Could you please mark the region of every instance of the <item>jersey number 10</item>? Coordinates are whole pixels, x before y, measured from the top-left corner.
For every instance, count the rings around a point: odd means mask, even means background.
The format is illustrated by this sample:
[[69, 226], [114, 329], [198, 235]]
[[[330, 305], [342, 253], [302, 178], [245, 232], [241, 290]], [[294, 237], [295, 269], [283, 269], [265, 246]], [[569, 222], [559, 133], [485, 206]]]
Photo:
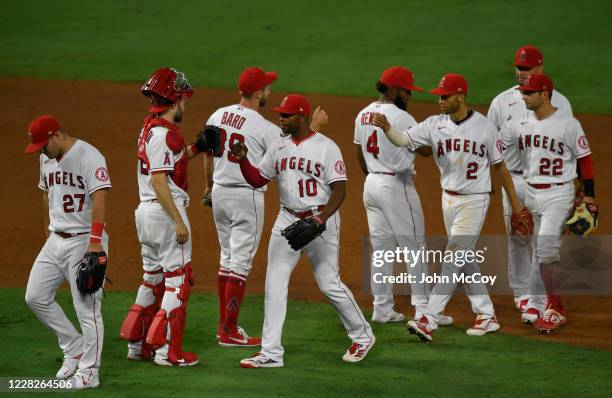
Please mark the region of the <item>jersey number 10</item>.
[[304, 197], [306, 193], [306, 196], [311, 197], [317, 196], [317, 184], [315, 179], [313, 178], [312, 178], [304, 180], [302, 179], [298, 181], [298, 185], [299, 193], [300, 197]]

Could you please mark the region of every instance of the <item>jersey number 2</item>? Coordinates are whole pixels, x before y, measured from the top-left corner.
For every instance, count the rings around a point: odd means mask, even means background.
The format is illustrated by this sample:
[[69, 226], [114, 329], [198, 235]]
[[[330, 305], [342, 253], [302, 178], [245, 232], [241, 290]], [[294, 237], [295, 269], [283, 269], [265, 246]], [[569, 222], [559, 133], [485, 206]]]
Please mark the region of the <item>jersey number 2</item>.
[[476, 174], [478, 169], [478, 163], [474, 162], [467, 163], [466, 179], [470, 180], [474, 180], [478, 179]]
[[366, 148], [367, 152], [372, 154], [375, 159], [377, 159], [380, 151], [378, 145], [377, 138], [377, 134], [375, 130], [368, 138]]

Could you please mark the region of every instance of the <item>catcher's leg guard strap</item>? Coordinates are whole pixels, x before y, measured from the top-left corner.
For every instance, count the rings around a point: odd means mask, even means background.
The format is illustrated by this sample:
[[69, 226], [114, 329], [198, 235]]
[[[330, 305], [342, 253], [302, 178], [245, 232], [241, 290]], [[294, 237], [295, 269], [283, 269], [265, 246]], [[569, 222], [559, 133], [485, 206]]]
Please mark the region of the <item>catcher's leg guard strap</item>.
[[[182, 351], [182, 344], [183, 336], [186, 320], [186, 311], [187, 305], [194, 279], [190, 264], [187, 264], [179, 275], [169, 275], [170, 273], [165, 274], [167, 282], [166, 292], [175, 292], [178, 300], [180, 300], [180, 305], [169, 312], [167, 321], [170, 327], [170, 335], [169, 342], [168, 359], [171, 363], [180, 365], [181, 362], [191, 362], [197, 360], [197, 354]], [[176, 271], [172, 274], [178, 273]]]

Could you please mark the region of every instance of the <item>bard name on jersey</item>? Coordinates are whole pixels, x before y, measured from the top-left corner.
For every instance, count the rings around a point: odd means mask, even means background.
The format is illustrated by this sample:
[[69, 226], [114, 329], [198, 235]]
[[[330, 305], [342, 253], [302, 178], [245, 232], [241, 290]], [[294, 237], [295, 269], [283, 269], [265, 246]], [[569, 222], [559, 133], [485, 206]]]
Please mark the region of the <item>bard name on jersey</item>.
[[59, 159], [50, 159], [44, 154], [40, 154], [40, 177], [38, 187], [42, 190], [47, 192], [49, 201], [49, 230], [53, 232], [76, 233], [85, 233], [90, 231], [92, 222], [92, 205], [91, 194], [100, 189], [112, 187], [104, 157], [95, 147], [81, 140], [77, 139], [71, 148]]
[[383, 130], [371, 124], [372, 116], [375, 113], [381, 113], [385, 115], [392, 127], [398, 131], [403, 131], [409, 129], [417, 124], [414, 118], [407, 112], [398, 108], [395, 104], [376, 101], [372, 103], [362, 110], [357, 116], [355, 121], [354, 138], [354, 143], [360, 145], [362, 149], [362, 153], [369, 173], [404, 173], [415, 174], [414, 169], [414, 153], [405, 147], [398, 147], [389, 141]]
[[[238, 105], [231, 105], [217, 110], [207, 121], [207, 125], [214, 125], [222, 129], [222, 153], [220, 157], [214, 157], [213, 183], [225, 186], [238, 186], [251, 188], [242, 175], [238, 162], [232, 155], [230, 149], [235, 143], [242, 142], [247, 146], [248, 152], [247, 157], [252, 164], [258, 164], [261, 160], [269, 147], [283, 135], [280, 128], [266, 119], [255, 110]], [[267, 186], [257, 189], [265, 192]]]

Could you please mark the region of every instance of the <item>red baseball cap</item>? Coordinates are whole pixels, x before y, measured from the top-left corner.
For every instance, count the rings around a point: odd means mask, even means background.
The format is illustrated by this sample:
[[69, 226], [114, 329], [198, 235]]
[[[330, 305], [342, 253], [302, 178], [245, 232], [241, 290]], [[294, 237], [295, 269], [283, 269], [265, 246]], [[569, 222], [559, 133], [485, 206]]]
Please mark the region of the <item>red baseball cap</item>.
[[394, 66], [384, 70], [380, 78], [380, 82], [388, 86], [391, 86], [403, 88], [407, 90], [410, 90], [422, 92], [423, 90], [422, 88], [414, 85], [414, 74], [409, 70], [400, 66]]
[[266, 72], [258, 67], [246, 68], [239, 76], [238, 85], [239, 90], [242, 95], [249, 96], [272, 83], [277, 79], [278, 75], [276, 72]]
[[458, 93], [467, 93], [468, 89], [468, 85], [466, 80], [462, 75], [453, 73], [446, 73], [442, 78], [439, 83], [438, 87], [433, 89], [429, 91], [430, 94], [439, 95], [450, 95]]
[[543, 74], [530, 74], [527, 79], [524, 85], [522, 85], [517, 88], [518, 90], [533, 91], [547, 91], [552, 94], [553, 88], [553, 83], [551, 79], [547, 75]]
[[516, 66], [527, 67], [532, 68], [543, 64], [543, 57], [541, 51], [537, 48], [533, 46], [525, 46], [521, 47], [516, 51], [514, 65]]
[[311, 110], [310, 105], [308, 101], [304, 96], [296, 94], [292, 94], [285, 97], [282, 101], [280, 106], [272, 109], [272, 111], [285, 114], [298, 114], [306, 116], [310, 114]]
[[57, 131], [61, 129], [59, 123], [55, 117], [51, 115], [44, 115], [36, 118], [29, 124], [28, 131], [28, 136], [31, 143], [25, 148], [25, 153], [35, 153], [47, 144], [50, 136]]

